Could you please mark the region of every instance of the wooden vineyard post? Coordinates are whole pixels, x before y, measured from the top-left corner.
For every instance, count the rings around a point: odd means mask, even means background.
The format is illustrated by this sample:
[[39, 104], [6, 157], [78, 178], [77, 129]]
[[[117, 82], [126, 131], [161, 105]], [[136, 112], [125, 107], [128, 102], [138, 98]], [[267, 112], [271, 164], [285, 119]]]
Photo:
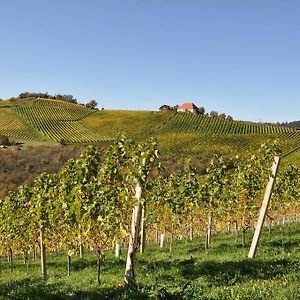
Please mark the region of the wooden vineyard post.
[[160, 237], [160, 248], [163, 248], [164, 247], [165, 235], [166, 234], [161, 234]]
[[142, 208], [141, 226], [141, 232], [140, 249], [140, 253], [144, 253], [146, 240], [145, 223], [145, 216], [146, 210], [145, 203]]
[[133, 207], [132, 221], [130, 238], [127, 259], [125, 273], [125, 283], [128, 284], [134, 282], [135, 278], [134, 269], [134, 265], [135, 255], [140, 243], [140, 231], [142, 212], [142, 205], [139, 201], [140, 201], [142, 193], [142, 187], [140, 183], [139, 182], [136, 186], [136, 193], [135, 197], [137, 202], [139, 202], [134, 208]]
[[155, 230], [155, 243], [158, 244], [158, 236], [159, 234], [158, 230], [158, 226], [156, 223]]
[[213, 218], [213, 214], [211, 213], [208, 218], [208, 222], [207, 237], [207, 241], [208, 247], [211, 243], [212, 227], [213, 225], [212, 226]]
[[275, 155], [272, 167], [272, 173], [267, 185], [259, 216], [252, 241], [250, 249], [248, 256], [250, 258], [254, 258], [255, 256], [256, 251], [258, 242], [261, 234], [261, 232], [265, 218], [269, 204], [271, 197], [272, 191], [275, 181], [279, 165], [280, 159], [280, 157], [276, 156]]
[[42, 277], [45, 278], [47, 277], [46, 259], [46, 249], [44, 243], [44, 230], [42, 227], [40, 230], [40, 246], [41, 258], [40, 256], [41, 262], [41, 267]]
[[121, 253], [121, 246], [118, 242], [116, 245], [115, 252], [115, 257], [119, 257]]
[[79, 254], [81, 259], [83, 258], [84, 252], [82, 237], [82, 231], [80, 223], [79, 225]]

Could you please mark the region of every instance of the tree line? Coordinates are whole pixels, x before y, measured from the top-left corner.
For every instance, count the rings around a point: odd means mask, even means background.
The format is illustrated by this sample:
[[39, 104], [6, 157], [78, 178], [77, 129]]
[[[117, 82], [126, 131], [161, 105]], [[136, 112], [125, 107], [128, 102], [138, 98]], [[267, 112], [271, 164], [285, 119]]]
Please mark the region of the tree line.
[[[56, 94], [52, 95], [47, 93], [39, 92], [22, 92], [16, 97], [12, 97], [6, 100], [11, 101], [22, 100], [30, 98], [32, 98], [41, 99], [39, 98], [45, 99], [58, 100], [65, 101], [71, 103], [79, 104], [78, 101], [73, 95], [69, 94]], [[92, 109], [96, 109], [96, 108], [98, 104], [96, 100], [89, 100], [85, 105], [86, 107]], [[84, 105], [84, 104], [82, 104], [80, 105]]]

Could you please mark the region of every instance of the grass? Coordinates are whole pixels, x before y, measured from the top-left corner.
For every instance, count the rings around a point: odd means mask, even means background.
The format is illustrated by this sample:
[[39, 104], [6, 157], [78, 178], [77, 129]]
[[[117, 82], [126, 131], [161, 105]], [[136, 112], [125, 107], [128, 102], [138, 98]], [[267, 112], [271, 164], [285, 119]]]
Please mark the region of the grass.
[[[197, 237], [193, 241], [179, 240], [173, 243], [171, 254], [167, 244], [165, 248], [161, 249], [156, 244], [148, 244], [145, 254], [138, 253], [136, 265], [136, 284], [129, 287], [124, 286], [123, 281], [126, 253], [124, 248], [120, 258], [113, 257], [112, 253], [108, 253], [106, 258], [102, 265], [101, 286], [96, 283], [96, 259], [92, 254], [88, 254], [82, 260], [77, 257], [73, 257], [71, 277], [67, 277], [67, 268], [66, 257], [62, 254], [57, 256], [53, 254], [48, 257], [48, 271], [49, 275], [47, 280], [41, 280], [38, 262], [31, 261], [28, 265], [24, 265], [20, 260], [16, 260], [12, 271], [2, 257], [0, 280], [0, 299], [252, 299], [300, 299], [300, 255], [299, 251], [300, 241], [300, 224], [288, 224], [285, 229], [285, 234], [283, 246], [279, 228], [273, 227], [269, 233], [265, 228], [259, 247], [256, 259], [252, 260], [245, 258], [244, 251], [233, 235], [221, 234], [213, 236], [213, 243], [207, 256], [204, 252], [204, 237]], [[250, 231], [246, 236], [246, 240], [249, 246], [252, 235]]]

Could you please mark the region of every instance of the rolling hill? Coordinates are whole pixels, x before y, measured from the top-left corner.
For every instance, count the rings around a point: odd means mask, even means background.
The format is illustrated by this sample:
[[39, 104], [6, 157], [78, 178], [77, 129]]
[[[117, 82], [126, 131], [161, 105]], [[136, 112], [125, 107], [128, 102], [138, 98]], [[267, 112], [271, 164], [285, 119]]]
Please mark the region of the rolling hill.
[[213, 152], [238, 154], [258, 148], [260, 144], [268, 140], [278, 139], [283, 152], [294, 159], [298, 157], [297, 153], [300, 146], [300, 132], [288, 127], [265, 125], [249, 122], [225, 120], [217, 118], [186, 113], [138, 111], [119, 111], [93, 110], [81, 105], [57, 100], [31, 98], [14, 102], [2, 101], [0, 105], [0, 134], [6, 135], [13, 139], [28, 141], [42, 141], [50, 143], [61, 142], [73, 144], [80, 143], [100, 143], [110, 141], [120, 132], [124, 133], [131, 138], [138, 140], [143, 140], [153, 135], [158, 139], [163, 152], [172, 153], [178, 156], [199, 156]]
[[[108, 139], [107, 137], [103, 136], [82, 124], [81, 120], [86, 117], [94, 113], [94, 111], [81, 105], [70, 103], [64, 101], [45, 99], [26, 99], [14, 105], [4, 106], [0, 106], [0, 118], [2, 115], [1, 122], [0, 133], [8, 136], [13, 139], [36, 140], [52, 142], [77, 143], [87, 143], [91, 142], [104, 141]], [[18, 132], [18, 127], [19, 129], [22, 123], [22, 132]]]

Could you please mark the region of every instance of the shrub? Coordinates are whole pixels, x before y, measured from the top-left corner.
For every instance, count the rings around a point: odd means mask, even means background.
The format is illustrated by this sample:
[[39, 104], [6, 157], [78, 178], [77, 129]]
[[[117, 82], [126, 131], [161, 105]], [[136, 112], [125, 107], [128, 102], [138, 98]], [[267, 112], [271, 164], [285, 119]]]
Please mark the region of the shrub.
[[9, 145], [10, 143], [9, 142], [9, 138], [8, 137], [4, 135], [0, 135], [0, 145]]

